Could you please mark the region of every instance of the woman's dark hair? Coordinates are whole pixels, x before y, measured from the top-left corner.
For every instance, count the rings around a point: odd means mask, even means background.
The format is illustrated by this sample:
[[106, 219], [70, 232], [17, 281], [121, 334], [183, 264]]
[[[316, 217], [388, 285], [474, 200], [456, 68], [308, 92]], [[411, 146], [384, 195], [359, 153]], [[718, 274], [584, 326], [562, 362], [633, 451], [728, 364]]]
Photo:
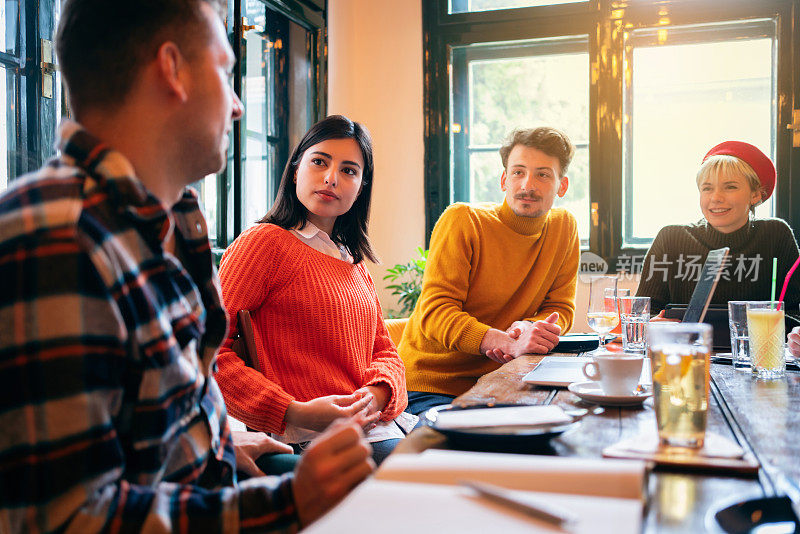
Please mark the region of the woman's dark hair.
[[352, 256], [355, 264], [366, 258], [378, 264], [377, 256], [368, 237], [368, 221], [374, 168], [371, 137], [368, 131], [360, 124], [340, 115], [332, 115], [318, 122], [310, 128], [294, 150], [284, 170], [279, 187], [276, 201], [268, 212], [259, 222], [274, 224], [288, 230], [302, 223], [301, 228], [305, 225], [308, 211], [297, 197], [294, 177], [303, 155], [307, 149], [321, 142], [331, 139], [342, 139], [349, 138], [355, 140], [361, 151], [364, 163], [361, 190], [351, 208], [345, 213], [336, 218], [330, 238], [335, 242], [345, 246]]

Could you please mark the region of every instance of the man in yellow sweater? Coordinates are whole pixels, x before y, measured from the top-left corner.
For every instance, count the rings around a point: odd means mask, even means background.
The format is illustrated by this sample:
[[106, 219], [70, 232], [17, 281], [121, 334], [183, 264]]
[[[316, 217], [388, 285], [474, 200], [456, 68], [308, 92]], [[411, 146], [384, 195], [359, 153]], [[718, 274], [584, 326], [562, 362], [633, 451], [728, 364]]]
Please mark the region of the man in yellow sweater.
[[565, 134], [552, 127], [515, 130], [500, 149], [504, 170], [499, 181], [506, 197], [503, 203], [455, 204], [446, 209], [433, 230], [422, 292], [397, 349], [405, 362], [410, 412], [418, 414], [432, 406], [445, 404], [474, 385], [478, 377], [523, 354], [548, 352], [555, 346], [561, 333], [569, 329], [573, 320], [580, 249], [575, 217], [566, 210], [552, 207], [556, 195], [563, 197], [568, 187], [567, 168], [574, 154], [574, 146]]

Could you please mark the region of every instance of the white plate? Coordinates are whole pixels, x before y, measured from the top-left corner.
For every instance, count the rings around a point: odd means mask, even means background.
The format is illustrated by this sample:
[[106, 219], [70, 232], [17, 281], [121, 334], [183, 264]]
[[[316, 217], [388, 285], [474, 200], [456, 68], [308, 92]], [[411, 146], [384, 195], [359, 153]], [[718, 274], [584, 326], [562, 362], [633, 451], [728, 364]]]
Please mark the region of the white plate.
[[652, 395], [652, 389], [647, 385], [644, 392], [631, 395], [615, 396], [617, 395], [605, 395], [599, 382], [593, 381], [585, 381], [583, 382], [574, 382], [568, 386], [568, 390], [587, 402], [610, 406], [632, 406], [640, 404]]

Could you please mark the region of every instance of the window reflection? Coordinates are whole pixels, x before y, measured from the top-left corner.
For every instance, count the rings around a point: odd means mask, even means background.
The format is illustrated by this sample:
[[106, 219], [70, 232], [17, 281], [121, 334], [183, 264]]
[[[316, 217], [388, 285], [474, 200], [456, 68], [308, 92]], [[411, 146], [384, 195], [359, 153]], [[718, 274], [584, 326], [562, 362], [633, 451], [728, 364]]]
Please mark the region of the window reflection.
[[[701, 218], [695, 177], [705, 152], [721, 141], [733, 139], [752, 143], [774, 159], [774, 139], [775, 123], [774, 106], [776, 75], [773, 58], [774, 42], [774, 23], [767, 21], [756, 28], [758, 34], [772, 32], [770, 37], [745, 38], [738, 34], [729, 39], [712, 41], [727, 27], [707, 27], [702, 33], [704, 42], [681, 42], [681, 36], [699, 35], [698, 28], [670, 29], [667, 44], [659, 46], [652, 30], [634, 32], [627, 62], [632, 75], [625, 107], [629, 122], [625, 130], [626, 157], [625, 164], [624, 226], [626, 243], [649, 242], [663, 225], [693, 222]], [[758, 217], [773, 215], [774, 198], [755, 210]]]
[[[3, 156], [0, 160], [0, 191], [4, 191], [7, 188], [10, 177], [9, 160], [11, 156], [8, 140], [9, 136], [9, 118], [13, 109], [13, 94], [9, 102], [9, 93], [8, 74], [6, 68], [0, 68], [0, 152]], [[10, 123], [13, 127], [13, 122]]]
[[291, 150], [314, 120], [314, 84], [312, 58], [314, 54], [312, 32], [256, 0], [247, 0], [247, 30], [244, 35], [244, 55], [242, 63], [243, 86], [242, 93], [245, 110], [241, 125], [243, 134], [242, 159], [242, 228], [247, 228], [263, 217], [272, 205], [282, 173]]
[[[555, 205], [569, 210], [577, 217], [579, 234], [586, 245], [589, 237], [589, 79], [588, 40], [584, 37], [458, 47], [453, 49], [453, 84], [451, 91], [454, 120], [458, 127], [453, 126], [451, 137], [454, 161], [452, 177], [456, 200], [501, 202], [504, 195], [500, 188], [500, 177], [503, 170], [498, 150], [505, 137], [514, 129], [548, 125], [564, 130], [576, 146], [576, 154], [568, 170], [569, 188], [564, 198], [557, 199]], [[459, 182], [467, 180], [466, 187]]]
[[274, 84], [273, 75], [274, 69], [275, 43], [267, 38], [263, 31], [251, 30], [245, 34], [245, 49], [243, 87], [243, 97], [245, 112], [243, 119], [244, 145], [243, 214], [242, 223], [246, 227], [251, 225], [267, 212], [269, 197], [268, 185], [274, 183], [272, 165], [268, 165], [268, 158], [275, 156], [267, 137], [273, 129], [271, 108], [274, 100]]
[[17, 55], [18, 41], [18, 27], [19, 0], [4, 0], [0, 2], [0, 28], [3, 32], [0, 38], [1, 51], [4, 51], [9, 54]]

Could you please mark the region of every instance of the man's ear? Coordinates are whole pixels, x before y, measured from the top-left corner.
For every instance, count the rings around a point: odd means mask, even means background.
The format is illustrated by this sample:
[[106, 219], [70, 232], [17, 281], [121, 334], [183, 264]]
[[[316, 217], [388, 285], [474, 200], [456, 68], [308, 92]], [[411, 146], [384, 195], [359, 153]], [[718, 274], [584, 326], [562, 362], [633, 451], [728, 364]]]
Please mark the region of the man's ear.
[[506, 185], [506, 177], [507, 179], [506, 171], [504, 170], [501, 176], [501, 191], [503, 191], [505, 192], [507, 188]]
[[156, 56], [157, 70], [170, 95], [177, 97], [181, 103], [188, 101], [188, 92], [187, 88], [188, 76], [187, 63], [179, 48], [175, 43], [169, 41], [162, 44], [159, 48]]
[[568, 189], [569, 181], [569, 180], [567, 176], [562, 176], [559, 188], [557, 192], [558, 197], [564, 197]]

